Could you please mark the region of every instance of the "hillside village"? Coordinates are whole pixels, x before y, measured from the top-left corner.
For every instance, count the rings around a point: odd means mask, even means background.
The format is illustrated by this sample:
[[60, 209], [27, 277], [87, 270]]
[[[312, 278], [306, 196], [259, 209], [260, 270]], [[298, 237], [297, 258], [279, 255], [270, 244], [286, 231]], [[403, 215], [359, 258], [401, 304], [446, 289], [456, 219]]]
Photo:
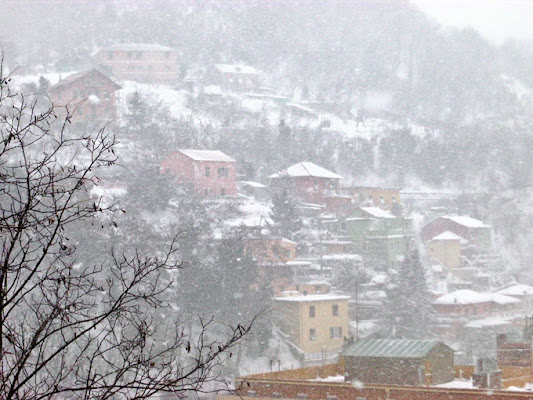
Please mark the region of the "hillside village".
[[[433, 351], [444, 352], [450, 366], [440, 379], [426, 384], [436, 385], [454, 380], [454, 365], [469, 367], [496, 357], [500, 366], [531, 368], [532, 341], [533, 287], [509, 275], [506, 261], [494, 242], [492, 225], [471, 213], [472, 208], [459, 205], [474, 203], [477, 193], [415, 191], [391, 185], [372, 186], [351, 171], [337, 171], [315, 159], [286, 157], [294, 162], [267, 164], [258, 169], [251, 162], [256, 154], [232, 153], [232, 144], [213, 146], [217, 132], [267, 126], [278, 128], [280, 144], [295, 126], [306, 125], [322, 135], [373, 138], [384, 130], [406, 128], [423, 136], [427, 128], [408, 121], [390, 121], [377, 112], [373, 115], [354, 115], [335, 108], [335, 104], [305, 101], [280, 95], [271, 79], [253, 65], [217, 64], [193, 69], [179, 75], [176, 50], [157, 44], [127, 43], [103, 49], [93, 55], [93, 65], [84, 70], [72, 72], [47, 71], [31, 74], [12, 73], [12, 81], [21, 91], [53, 105], [58, 114], [68, 117], [72, 133], [105, 128], [118, 136], [117, 154], [124, 169], [143, 167], [150, 171], [143, 179], [157, 181], [159, 186], [149, 195], [163, 200], [169, 187], [172, 193], [162, 210], [155, 210], [141, 197], [136, 200], [143, 210], [141, 218], [147, 225], [162, 226], [183, 208], [183, 199], [193, 199], [218, 219], [208, 227], [214, 244], [235, 239], [257, 273], [240, 275], [234, 294], [236, 300], [263, 291], [268, 294], [260, 308], [271, 311], [266, 329], [274, 332], [264, 356], [250, 356], [240, 371], [258, 373], [304, 367], [318, 367], [337, 362], [343, 356], [348, 379], [399, 385], [418, 385], [418, 375], [388, 382], [386, 373], [363, 377], [366, 371], [348, 358], [366, 353], [364, 347], [373, 340], [400, 340], [387, 323], [402, 323], [401, 316], [390, 315], [393, 289], [401, 285], [402, 275], [411, 265], [419, 265], [418, 283], [433, 323], [420, 337], [407, 337], [412, 341], [437, 340], [435, 347], [420, 350], [420, 358]], [[100, 177], [88, 193], [96, 199], [120, 204], [142, 191], [142, 182], [124, 178], [121, 171]], [[212, 136], [179, 142], [184, 125], [173, 126], [175, 139], [151, 146], [152, 135], [159, 134], [152, 120], [160, 116], [145, 115], [141, 100], [167, 109], [173, 119], [186, 122], [191, 135], [206, 129]], [[153, 130], [138, 132], [129, 128], [144, 117]], [[510, 357], [502, 349], [519, 342], [523, 351]], [[409, 297], [410, 286], [406, 282], [401, 298]], [[337, 159], [342, 154], [323, 154], [323, 158]], [[375, 107], [380, 108], [383, 99], [374, 99]], [[235, 137], [237, 147], [247, 139]]]

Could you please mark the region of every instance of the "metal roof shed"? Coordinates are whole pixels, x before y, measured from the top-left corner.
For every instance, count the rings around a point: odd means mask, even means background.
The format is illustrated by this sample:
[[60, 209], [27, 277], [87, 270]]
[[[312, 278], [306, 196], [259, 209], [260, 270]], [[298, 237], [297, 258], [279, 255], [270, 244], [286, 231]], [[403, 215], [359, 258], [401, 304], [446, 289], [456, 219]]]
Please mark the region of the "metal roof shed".
[[346, 370], [347, 380], [368, 383], [411, 385], [433, 385], [448, 382], [454, 380], [453, 350], [442, 342], [431, 340], [377, 339], [363, 339], [347, 345], [343, 352]]

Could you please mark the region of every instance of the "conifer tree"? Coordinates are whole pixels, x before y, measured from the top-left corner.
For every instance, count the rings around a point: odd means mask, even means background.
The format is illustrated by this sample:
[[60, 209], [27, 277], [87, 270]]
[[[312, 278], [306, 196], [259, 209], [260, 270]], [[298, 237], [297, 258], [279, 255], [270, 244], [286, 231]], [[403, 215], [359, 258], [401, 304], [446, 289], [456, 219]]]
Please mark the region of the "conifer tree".
[[273, 195], [272, 200], [272, 208], [270, 214], [273, 224], [271, 227], [271, 231], [276, 235], [290, 239], [294, 239], [295, 235], [302, 227], [302, 222], [297, 207], [297, 201], [288, 192], [285, 187], [283, 190]]
[[430, 335], [435, 318], [426, 282], [424, 273], [417, 250], [413, 250], [407, 255], [397, 271], [391, 274], [391, 281], [386, 290], [387, 295], [387, 299], [385, 303], [384, 317], [385, 333], [390, 337], [410, 339], [422, 339], [426, 338]]

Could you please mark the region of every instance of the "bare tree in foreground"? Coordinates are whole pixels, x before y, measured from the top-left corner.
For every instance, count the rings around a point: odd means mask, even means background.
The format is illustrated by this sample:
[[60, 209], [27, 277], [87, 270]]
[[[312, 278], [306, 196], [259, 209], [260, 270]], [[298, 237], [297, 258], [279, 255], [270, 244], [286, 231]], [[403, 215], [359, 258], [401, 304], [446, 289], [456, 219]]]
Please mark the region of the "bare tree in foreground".
[[145, 398], [161, 391], [183, 396], [189, 391], [203, 391], [208, 383], [223, 381], [217, 370], [226, 356], [226, 352], [249, 331], [249, 327], [229, 328], [224, 339], [212, 339], [213, 321], [200, 321], [194, 334], [185, 332], [169, 306], [174, 285], [173, 278], [179, 266], [173, 245], [166, 254], [157, 257], [133, 256], [111, 254], [107, 264], [80, 267], [75, 264], [75, 247], [69, 243], [68, 230], [71, 223], [90, 222], [105, 209], [89, 197], [87, 188], [98, 170], [113, 164], [116, 158], [113, 151], [114, 138], [103, 130], [91, 135], [76, 137], [68, 131], [70, 115], [61, 124], [51, 107], [39, 112], [37, 104], [9, 91], [9, 79], [0, 78], [0, 223], [1, 244], [0, 273], [0, 399], [85, 398]]

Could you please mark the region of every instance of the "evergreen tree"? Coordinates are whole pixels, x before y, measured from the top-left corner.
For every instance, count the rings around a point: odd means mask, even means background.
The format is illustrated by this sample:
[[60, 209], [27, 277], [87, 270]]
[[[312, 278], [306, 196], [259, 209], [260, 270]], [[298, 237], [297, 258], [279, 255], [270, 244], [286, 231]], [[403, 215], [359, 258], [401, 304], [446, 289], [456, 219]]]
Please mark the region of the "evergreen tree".
[[[266, 348], [272, 332], [271, 311], [271, 300], [273, 295], [270, 285], [260, 282], [259, 265], [245, 250], [247, 231], [237, 228], [227, 234], [218, 244], [216, 251], [216, 259], [214, 275], [208, 281], [214, 284], [209, 297], [216, 293], [213, 300], [217, 310], [217, 318], [232, 326], [239, 322], [249, 322], [254, 321], [248, 349], [257, 353]], [[240, 351], [237, 355], [237, 360], [241, 355]]]
[[391, 281], [386, 289], [387, 297], [385, 304], [385, 309], [383, 322], [385, 326], [385, 333], [390, 337], [412, 339], [423, 339], [429, 337], [435, 318], [434, 313], [431, 303], [431, 299], [427, 287], [424, 271], [421, 264], [418, 251], [414, 250], [406, 256], [398, 271], [391, 275]]
[[286, 188], [274, 194], [272, 198], [272, 208], [270, 214], [273, 224], [271, 228], [272, 233], [276, 235], [290, 239], [294, 239], [295, 235], [302, 227], [302, 222], [297, 207], [297, 201], [288, 192]]
[[43, 76], [42, 75], [39, 79], [39, 91], [42, 93], [47, 93], [51, 85], [50, 81], [48, 80]]

